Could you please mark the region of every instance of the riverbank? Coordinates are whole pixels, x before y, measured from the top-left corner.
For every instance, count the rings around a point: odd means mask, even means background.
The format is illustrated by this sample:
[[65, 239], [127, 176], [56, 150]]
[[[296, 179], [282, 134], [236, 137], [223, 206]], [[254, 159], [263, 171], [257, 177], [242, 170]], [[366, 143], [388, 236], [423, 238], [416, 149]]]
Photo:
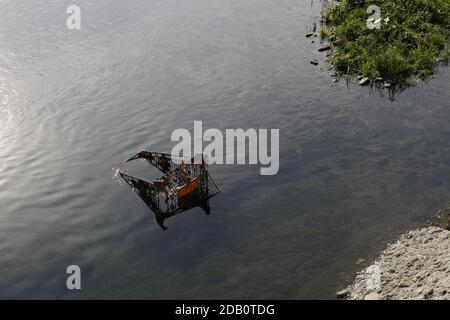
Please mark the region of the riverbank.
[[394, 243], [388, 246], [374, 263], [359, 273], [352, 285], [337, 294], [339, 298], [354, 300], [404, 300], [423, 300], [427, 299], [446, 300], [450, 299], [450, 231], [434, 226], [429, 226], [410, 231], [403, 235]]
[[413, 79], [424, 80], [434, 73], [438, 64], [447, 64], [449, 60], [450, 19], [448, 13], [450, 9], [450, 2], [442, 0], [378, 0], [369, 2], [362, 0], [345, 0], [334, 2], [322, 12], [322, 20], [324, 24], [321, 29], [321, 39], [329, 41], [331, 53], [328, 59], [337, 72], [347, 75], [360, 75], [360, 85], [378, 84], [387, 88], [394, 86], [405, 87], [413, 84]]

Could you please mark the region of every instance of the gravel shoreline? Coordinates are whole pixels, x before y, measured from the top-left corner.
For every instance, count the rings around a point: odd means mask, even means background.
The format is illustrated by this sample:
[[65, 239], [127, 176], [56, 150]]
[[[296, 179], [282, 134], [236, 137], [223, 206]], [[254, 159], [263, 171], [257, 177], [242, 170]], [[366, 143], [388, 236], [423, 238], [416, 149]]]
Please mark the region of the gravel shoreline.
[[360, 272], [356, 277], [354, 283], [347, 288], [337, 293], [338, 298], [353, 300], [423, 300], [427, 299], [434, 300], [450, 300], [450, 232], [440, 227], [430, 226], [410, 231], [400, 237], [395, 243], [388, 245], [387, 249], [383, 251], [374, 263]]

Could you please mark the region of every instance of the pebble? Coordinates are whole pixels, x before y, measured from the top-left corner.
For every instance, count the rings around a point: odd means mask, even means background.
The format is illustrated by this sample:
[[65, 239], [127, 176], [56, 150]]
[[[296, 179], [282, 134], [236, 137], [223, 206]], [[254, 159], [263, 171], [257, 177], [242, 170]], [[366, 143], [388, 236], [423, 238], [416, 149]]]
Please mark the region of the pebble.
[[363, 78], [359, 81], [359, 85], [361, 86], [365, 86], [369, 84], [370, 84], [370, 79], [366, 77], [364, 78]]
[[367, 294], [364, 298], [364, 300], [381, 300], [381, 298], [380, 294], [376, 293], [377, 292], [373, 292], [369, 294]]
[[336, 293], [337, 298], [338, 298], [342, 299], [347, 297], [350, 293], [349, 289], [345, 289], [343, 290], [342, 290]]
[[327, 51], [331, 49], [331, 47], [327, 45], [328, 46], [324, 46], [318, 49], [319, 52], [322, 52]]
[[358, 265], [364, 264], [365, 263], [365, 259], [358, 259], [356, 263]]

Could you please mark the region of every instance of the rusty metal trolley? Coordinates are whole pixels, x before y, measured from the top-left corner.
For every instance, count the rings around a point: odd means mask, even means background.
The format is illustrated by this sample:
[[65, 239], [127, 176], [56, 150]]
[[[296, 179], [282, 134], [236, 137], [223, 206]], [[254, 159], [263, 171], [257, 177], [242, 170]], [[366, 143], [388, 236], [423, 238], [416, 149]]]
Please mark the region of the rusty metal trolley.
[[208, 172], [208, 167], [204, 160], [202, 154], [200, 161], [195, 161], [195, 157], [179, 157], [173, 158], [171, 154], [152, 152], [142, 150], [135, 155], [124, 162], [129, 162], [139, 159], [143, 159], [153, 166], [160, 170], [165, 175], [151, 182], [149, 182], [126, 173], [120, 169], [115, 169], [116, 177], [120, 177], [126, 184], [130, 186], [155, 214], [156, 220], [162, 229], [168, 229], [164, 225], [164, 221], [168, 218], [180, 213], [196, 207], [202, 208], [206, 214], [210, 213], [209, 199], [219, 193], [220, 191]]

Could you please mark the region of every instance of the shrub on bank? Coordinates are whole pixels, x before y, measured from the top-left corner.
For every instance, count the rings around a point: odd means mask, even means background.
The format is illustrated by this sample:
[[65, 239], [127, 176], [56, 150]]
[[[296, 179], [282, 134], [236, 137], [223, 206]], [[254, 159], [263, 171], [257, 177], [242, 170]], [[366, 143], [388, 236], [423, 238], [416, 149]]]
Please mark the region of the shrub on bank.
[[[433, 74], [436, 66], [439, 62], [447, 63], [450, 57], [448, 44], [450, 39], [450, 0], [343, 0], [325, 8], [322, 13], [323, 23], [320, 36], [329, 40], [331, 47], [334, 52], [330, 57], [330, 61], [335, 69], [346, 74], [357, 74], [375, 80], [380, 77], [394, 82], [400, 85], [406, 85], [410, 76], [416, 76], [423, 79]], [[366, 11], [370, 5], [377, 5], [380, 9], [379, 29], [370, 29], [366, 23], [371, 14]]]

